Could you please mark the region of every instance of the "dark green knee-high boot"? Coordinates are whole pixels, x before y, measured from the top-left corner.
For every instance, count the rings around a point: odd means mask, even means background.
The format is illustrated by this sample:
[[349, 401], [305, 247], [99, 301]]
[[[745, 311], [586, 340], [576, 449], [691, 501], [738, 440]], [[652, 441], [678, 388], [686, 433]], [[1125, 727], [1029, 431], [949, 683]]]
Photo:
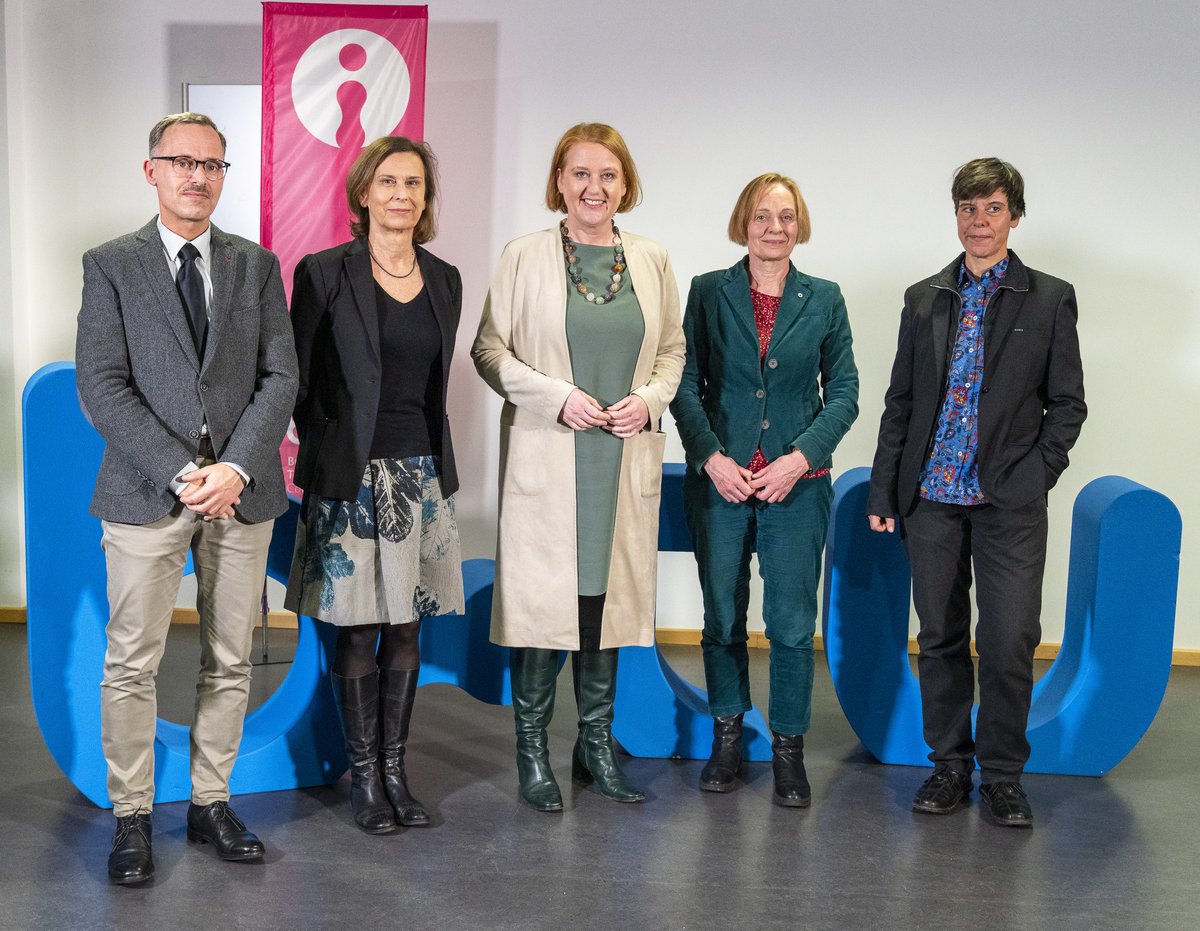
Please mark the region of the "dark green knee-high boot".
[[404, 756], [419, 673], [419, 669], [399, 670], [380, 668], [380, 767], [385, 792], [395, 812], [395, 820], [402, 826], [430, 826], [430, 816], [422, 804], [413, 797], [407, 785]]
[[516, 733], [517, 763], [521, 799], [533, 808], [542, 811], [562, 811], [562, 795], [549, 764], [547, 728], [552, 717], [559, 663], [559, 651], [533, 648], [512, 648], [511, 653], [511, 681]]
[[352, 779], [351, 802], [355, 822], [365, 833], [378, 834], [392, 832], [396, 826], [395, 818], [381, 780], [378, 762], [379, 740], [379, 677], [376, 671], [363, 676], [348, 679], [333, 672], [332, 677], [339, 700], [347, 753], [350, 762]]
[[640, 802], [645, 800], [645, 793], [630, 783], [617, 762], [612, 739], [613, 705], [615, 695], [618, 649], [610, 649], [596, 652], [576, 652], [572, 654], [574, 681], [579, 714], [579, 734], [573, 757], [573, 777], [584, 784], [594, 780], [601, 794], [619, 802]]

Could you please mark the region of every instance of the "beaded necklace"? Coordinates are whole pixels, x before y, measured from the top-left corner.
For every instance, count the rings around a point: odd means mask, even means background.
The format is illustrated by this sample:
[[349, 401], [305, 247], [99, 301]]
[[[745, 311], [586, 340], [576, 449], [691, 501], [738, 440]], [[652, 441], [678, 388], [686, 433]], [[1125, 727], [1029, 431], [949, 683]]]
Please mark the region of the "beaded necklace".
[[612, 301], [622, 287], [623, 273], [626, 267], [622, 243], [616, 223], [612, 224], [614, 251], [614, 260], [612, 267], [611, 283], [600, 293], [589, 291], [582, 275], [575, 244], [570, 240], [566, 219], [560, 221], [560, 230], [567, 274], [578, 293], [584, 296], [587, 301], [600, 305]]

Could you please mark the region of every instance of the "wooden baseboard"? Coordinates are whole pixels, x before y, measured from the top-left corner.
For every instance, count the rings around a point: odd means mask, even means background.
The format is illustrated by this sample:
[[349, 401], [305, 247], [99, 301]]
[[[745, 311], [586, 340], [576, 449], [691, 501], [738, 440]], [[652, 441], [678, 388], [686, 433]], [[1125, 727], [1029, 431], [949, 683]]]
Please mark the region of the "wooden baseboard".
[[[656, 637], [661, 644], [698, 646], [702, 632], [698, 629], [680, 628], [657, 628]], [[1200, 667], [1200, 649], [1177, 648], [1172, 651], [1172, 666]], [[297, 615], [289, 611], [270, 611], [267, 624], [271, 629], [297, 629]], [[0, 623], [24, 623], [26, 619], [26, 609], [22, 607], [0, 607]], [[1035, 651], [1035, 659], [1053, 661], [1061, 648], [1060, 644], [1047, 642], [1039, 644]], [[173, 623], [188, 624], [198, 624], [198, 614], [195, 609], [176, 608], [172, 616]], [[762, 631], [753, 631], [748, 634], [748, 647], [758, 649], [766, 649], [770, 645]], [[913, 655], [918, 654], [916, 639], [909, 639], [908, 652]], [[814, 637], [814, 649], [823, 651], [823, 638], [819, 635]], [[972, 641], [972, 654], [976, 655]]]
[[[658, 642], [673, 645], [700, 645], [701, 631], [697, 629], [658, 628], [656, 632]], [[1172, 666], [1200, 666], [1200, 649], [1174, 649], [1172, 655]], [[1035, 659], [1049, 661], [1056, 659], [1062, 644], [1045, 642], [1038, 645], [1035, 650]], [[769, 642], [762, 631], [750, 631], [748, 635], [748, 647], [758, 649], [769, 649]], [[908, 640], [908, 653], [915, 656], [919, 651], [915, 637]], [[814, 649], [823, 652], [823, 638], [817, 634], [814, 638]], [[974, 641], [972, 641], [972, 655], [977, 656]]]
[[[270, 611], [268, 615], [268, 627], [272, 629], [297, 629], [298, 623], [296, 614], [289, 611]], [[172, 623], [179, 624], [199, 624], [199, 617], [196, 609], [182, 608], [176, 608], [172, 615]]]

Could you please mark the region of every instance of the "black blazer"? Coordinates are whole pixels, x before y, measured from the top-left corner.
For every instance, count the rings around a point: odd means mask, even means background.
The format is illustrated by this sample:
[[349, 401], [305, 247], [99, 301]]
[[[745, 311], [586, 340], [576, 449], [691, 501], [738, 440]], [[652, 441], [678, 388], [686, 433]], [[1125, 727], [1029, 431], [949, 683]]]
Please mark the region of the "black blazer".
[[[378, 411], [381, 369], [378, 310], [368, 250], [362, 238], [303, 258], [295, 270], [291, 314], [299, 367], [299, 388], [293, 416], [300, 440], [294, 482], [308, 493], [345, 501], [355, 500], [367, 464]], [[417, 245], [417, 259], [441, 334], [442, 387], [441, 398], [442, 427], [441, 486], [445, 498], [457, 491], [458, 481], [446, 408], [447, 388], [461, 308], [461, 279], [457, 269]]]
[[[1014, 252], [1009, 252], [1009, 267], [985, 314], [985, 364], [979, 404], [978, 469], [982, 493], [998, 508], [1018, 508], [1046, 494], [1068, 464], [1068, 456], [1086, 416], [1074, 289], [1067, 282], [1025, 267]], [[867, 513], [880, 516], [908, 515], [914, 507], [946, 389], [949, 356], [962, 304], [957, 283], [961, 255], [943, 271], [910, 287], [906, 292], [897, 349], [873, 463]]]

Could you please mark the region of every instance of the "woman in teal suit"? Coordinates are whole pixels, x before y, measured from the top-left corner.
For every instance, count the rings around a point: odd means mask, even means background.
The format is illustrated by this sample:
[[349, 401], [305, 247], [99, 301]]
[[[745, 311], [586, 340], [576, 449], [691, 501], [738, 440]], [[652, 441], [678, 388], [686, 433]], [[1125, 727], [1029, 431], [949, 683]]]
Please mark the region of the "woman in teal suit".
[[683, 503], [694, 543], [704, 602], [703, 656], [714, 731], [713, 755], [699, 777], [702, 791], [731, 791], [741, 764], [743, 713], [750, 709], [746, 628], [751, 554], [757, 551], [764, 586], [763, 615], [770, 648], [769, 724], [773, 734], [774, 802], [787, 807], [808, 807], [812, 797], [803, 762], [803, 737], [810, 725], [816, 593], [831, 504], [830, 456], [857, 416], [858, 379], [845, 304], [837, 284], [801, 273], [789, 260], [794, 246], [810, 239], [809, 213], [795, 181], [773, 172], [754, 179], [742, 191], [728, 225], [729, 239], [748, 249], [748, 255], [728, 270], [710, 272], [693, 279], [684, 321], [688, 352], [681, 384], [671, 408], [687, 455]]

